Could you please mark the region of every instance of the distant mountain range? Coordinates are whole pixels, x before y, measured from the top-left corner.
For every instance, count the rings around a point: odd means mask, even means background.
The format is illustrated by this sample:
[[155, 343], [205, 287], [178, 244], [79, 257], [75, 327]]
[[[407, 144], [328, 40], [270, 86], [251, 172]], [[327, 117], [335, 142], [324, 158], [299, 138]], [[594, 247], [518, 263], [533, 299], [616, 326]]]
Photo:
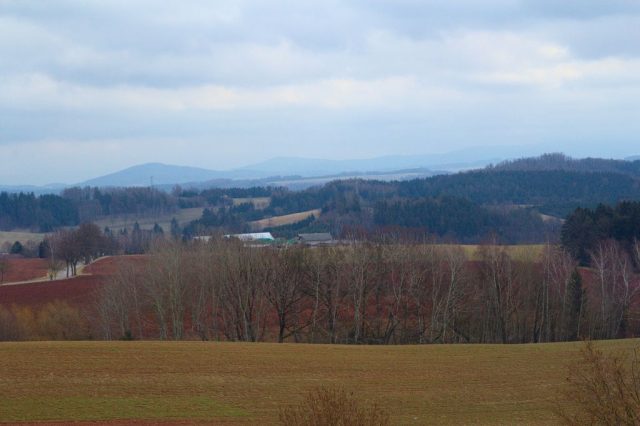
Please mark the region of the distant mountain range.
[[109, 174], [91, 179], [77, 184], [81, 186], [108, 187], [109, 186], [143, 186], [173, 184], [178, 184], [188, 182], [197, 182], [223, 178], [225, 175], [221, 172], [201, 168], [185, 166], [170, 165], [158, 163], [146, 163], [148, 164], [137, 165]]
[[407, 171], [419, 171], [420, 175], [432, 175], [434, 170], [441, 172], [449, 172], [483, 167], [490, 163], [500, 161], [499, 157], [483, 157], [466, 151], [453, 153], [418, 156], [386, 156], [367, 159], [345, 160], [333, 160], [292, 157], [278, 157], [254, 164], [226, 171], [211, 170], [202, 168], [151, 163], [138, 165], [110, 174], [76, 184], [82, 186], [140, 186], [203, 183], [207, 182], [216, 183], [224, 183], [228, 181], [265, 181], [269, 182], [286, 181], [313, 178], [347, 176], [375, 176], [391, 174], [403, 174]]
[[509, 159], [525, 157], [532, 148], [514, 147], [477, 147], [448, 153], [424, 155], [401, 155], [385, 156], [368, 159], [342, 160], [333, 160], [292, 157], [279, 157], [231, 170], [221, 171], [195, 167], [152, 163], [137, 165], [112, 173], [74, 184], [54, 184], [43, 186], [0, 186], [0, 191], [14, 192], [55, 193], [72, 186], [118, 187], [151, 185], [167, 190], [176, 185], [198, 188], [215, 187], [286, 186], [293, 189], [301, 189], [339, 179], [358, 178], [384, 180], [402, 180], [481, 168], [494, 164], [498, 167], [514, 169], [542, 168], [579, 169], [601, 168], [612, 169], [628, 169], [628, 162], [639, 159], [639, 155], [622, 160], [603, 160], [591, 159], [587, 162], [575, 160], [555, 154], [541, 162], [530, 158], [504, 162]]

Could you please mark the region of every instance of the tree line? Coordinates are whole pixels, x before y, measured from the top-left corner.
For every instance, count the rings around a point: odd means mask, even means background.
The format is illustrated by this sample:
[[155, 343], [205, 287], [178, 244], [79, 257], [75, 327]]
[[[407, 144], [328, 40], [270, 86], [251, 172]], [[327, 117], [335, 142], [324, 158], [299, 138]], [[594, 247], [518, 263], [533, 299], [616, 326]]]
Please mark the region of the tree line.
[[74, 226], [84, 222], [89, 222], [101, 217], [111, 215], [132, 215], [137, 216], [170, 213], [177, 210], [178, 200], [170, 194], [151, 188], [119, 188], [103, 189], [88, 187], [65, 189], [61, 195], [48, 194], [36, 196], [32, 193], [0, 193], [0, 230], [9, 230], [19, 228], [42, 232], [51, 232], [63, 227]]
[[638, 335], [640, 324], [636, 321], [638, 280], [633, 268], [633, 259], [613, 241], [603, 242], [593, 254], [594, 271], [580, 270], [568, 252], [549, 244], [537, 258], [514, 259], [504, 247], [493, 245], [481, 246], [472, 260], [460, 246], [449, 245], [352, 242], [343, 246], [308, 248], [301, 247], [267, 248], [248, 247], [239, 242], [217, 239], [207, 243], [184, 244], [176, 241], [165, 241], [157, 245], [144, 264], [122, 263], [110, 283], [103, 288], [98, 304], [97, 327], [102, 338], [115, 339], [125, 336], [136, 338], [185, 339], [365, 344], [452, 343], [520, 343], [576, 340], [582, 338], [604, 339]]

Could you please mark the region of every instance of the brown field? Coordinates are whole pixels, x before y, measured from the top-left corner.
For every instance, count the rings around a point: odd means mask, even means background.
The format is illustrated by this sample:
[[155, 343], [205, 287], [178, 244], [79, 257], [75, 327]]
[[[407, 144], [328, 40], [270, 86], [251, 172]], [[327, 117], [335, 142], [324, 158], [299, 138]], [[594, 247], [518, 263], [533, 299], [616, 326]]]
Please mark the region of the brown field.
[[16, 241], [19, 241], [24, 244], [28, 241], [33, 241], [38, 243], [43, 240], [45, 234], [41, 233], [34, 233], [26, 231], [0, 231], [0, 248], [6, 243], [12, 244]]
[[194, 220], [201, 218], [204, 208], [198, 207], [192, 208], [180, 209], [173, 213], [149, 216], [149, 215], [142, 216], [132, 215], [116, 215], [104, 217], [94, 221], [100, 228], [108, 227], [114, 230], [118, 230], [124, 228], [131, 229], [136, 221], [137, 221], [142, 229], [152, 229], [155, 223], [159, 224], [165, 232], [169, 232], [171, 220], [175, 217], [178, 222], [181, 226], [185, 225]]
[[94, 293], [105, 281], [99, 276], [81, 275], [73, 278], [53, 281], [45, 281], [13, 285], [9, 284], [0, 286], [0, 304], [8, 307], [12, 305], [25, 306], [33, 308], [37, 308], [46, 304], [57, 300], [66, 302], [72, 305], [84, 308], [90, 305], [95, 301]]
[[[36, 308], [51, 302], [58, 300], [89, 310], [95, 302], [95, 291], [99, 289], [115, 271], [119, 262], [139, 263], [144, 262], [145, 256], [131, 255], [129, 256], [122, 256], [104, 257], [83, 268], [80, 275], [67, 279], [62, 279], [51, 281], [45, 280], [38, 282], [14, 285], [0, 285], [0, 305], [8, 306], [15, 305]], [[46, 276], [46, 261], [41, 260], [44, 264], [45, 269], [41, 276]], [[29, 259], [26, 261], [41, 261], [38, 259]]]
[[4, 280], [0, 284], [38, 279], [47, 277], [48, 263], [46, 259], [34, 259], [12, 258], [8, 260], [9, 268], [4, 274]]
[[270, 197], [252, 197], [250, 198], [233, 198], [233, 205], [236, 206], [245, 203], [252, 203], [255, 209], [262, 210], [269, 206], [271, 199]]
[[[521, 345], [350, 346], [297, 344], [181, 342], [30, 342], [26, 343], [0, 343], [0, 422], [15, 424], [22, 422], [111, 422], [123, 424], [135, 421], [152, 424], [162, 421], [174, 424], [210, 423], [241, 424], [274, 424], [280, 406], [299, 401], [304, 392], [319, 385], [343, 386], [365, 399], [378, 401], [391, 412], [393, 424], [558, 424], [551, 410], [555, 405], [557, 392], [565, 387], [566, 363], [576, 355], [581, 343]], [[638, 339], [598, 343], [606, 351], [631, 349], [639, 345]]]
[[321, 214], [321, 209], [315, 209], [307, 211], [290, 214], [268, 218], [250, 222], [251, 228], [256, 231], [261, 230], [265, 228], [272, 227], [287, 225], [301, 221], [312, 215], [318, 218]]

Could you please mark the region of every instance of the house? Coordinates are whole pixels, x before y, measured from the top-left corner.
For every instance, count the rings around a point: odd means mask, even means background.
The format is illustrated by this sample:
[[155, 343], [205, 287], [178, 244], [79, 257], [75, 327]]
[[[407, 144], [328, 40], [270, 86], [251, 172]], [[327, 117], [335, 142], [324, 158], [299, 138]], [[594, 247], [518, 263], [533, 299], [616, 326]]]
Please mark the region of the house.
[[330, 233], [303, 233], [298, 235], [296, 239], [298, 243], [310, 245], [332, 244], [336, 242], [335, 241]]

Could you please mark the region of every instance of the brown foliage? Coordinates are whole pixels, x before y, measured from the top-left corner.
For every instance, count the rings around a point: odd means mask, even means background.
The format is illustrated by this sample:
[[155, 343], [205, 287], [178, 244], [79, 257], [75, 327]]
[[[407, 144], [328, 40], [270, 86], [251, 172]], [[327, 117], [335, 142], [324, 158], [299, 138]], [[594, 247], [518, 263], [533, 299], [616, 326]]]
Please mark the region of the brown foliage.
[[0, 305], [0, 341], [8, 341], [17, 340], [19, 336], [16, 325], [15, 319], [11, 312], [7, 309]]
[[83, 340], [89, 338], [88, 326], [78, 309], [72, 307], [65, 302], [55, 301], [44, 306], [38, 313], [36, 319], [38, 333], [41, 340]]
[[0, 306], [0, 341], [5, 340], [82, 340], [89, 339], [88, 324], [77, 309], [62, 301], [55, 301], [44, 305], [38, 312], [27, 306], [12, 306], [10, 310]]
[[591, 342], [587, 342], [581, 352], [581, 359], [571, 366], [568, 381], [571, 387], [563, 394], [561, 399], [567, 406], [558, 406], [557, 414], [566, 425], [640, 425], [640, 361], [635, 351], [632, 361], [626, 355], [616, 354], [606, 355]]
[[288, 426], [383, 426], [390, 424], [389, 413], [376, 403], [367, 403], [341, 388], [333, 388], [319, 387], [309, 392], [298, 406], [283, 408], [280, 412], [279, 418], [281, 424]]

